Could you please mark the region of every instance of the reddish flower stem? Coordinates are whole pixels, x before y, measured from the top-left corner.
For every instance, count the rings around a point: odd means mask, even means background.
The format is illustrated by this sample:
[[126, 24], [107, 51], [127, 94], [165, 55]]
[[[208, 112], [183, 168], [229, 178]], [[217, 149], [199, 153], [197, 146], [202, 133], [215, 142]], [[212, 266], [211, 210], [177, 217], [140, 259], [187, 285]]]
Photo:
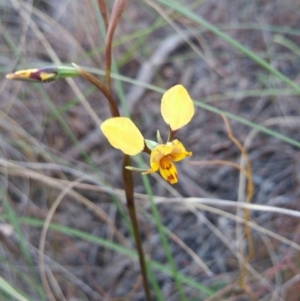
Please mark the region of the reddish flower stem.
[[151, 301], [150, 289], [148, 284], [146, 267], [144, 254], [141, 241], [139, 227], [136, 212], [134, 198], [134, 186], [133, 181], [132, 172], [124, 167], [131, 166], [131, 160], [128, 155], [124, 155], [123, 160], [123, 164], [122, 168], [123, 172], [123, 181], [124, 183], [128, 210], [129, 214], [132, 224], [137, 249], [139, 257], [139, 261], [141, 269], [143, 280], [144, 288], [146, 296], [146, 301]]

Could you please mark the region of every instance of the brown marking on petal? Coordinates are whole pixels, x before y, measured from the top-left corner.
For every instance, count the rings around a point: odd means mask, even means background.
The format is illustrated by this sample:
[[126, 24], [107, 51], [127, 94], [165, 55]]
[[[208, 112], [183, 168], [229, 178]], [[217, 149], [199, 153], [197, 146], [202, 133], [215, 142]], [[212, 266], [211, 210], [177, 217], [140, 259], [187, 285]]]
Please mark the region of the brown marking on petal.
[[172, 161], [171, 161], [166, 157], [164, 157], [160, 162], [160, 171], [161, 175], [165, 180], [171, 184], [174, 184], [178, 182], [177, 173], [176, 167], [175, 166]]
[[31, 69], [16, 71], [15, 73], [9, 74], [6, 77], [6, 78], [14, 80], [28, 81], [37, 82], [48, 82], [56, 80], [58, 76], [57, 68], [55, 67], [44, 67], [46, 68], [35, 69]]
[[170, 170], [172, 167], [172, 161], [167, 157], [163, 157], [160, 161], [160, 165], [163, 169]]
[[40, 69], [34, 73], [31, 74], [30, 77], [31, 78], [38, 81], [44, 82], [44, 83], [53, 81], [57, 79], [57, 68], [53, 67], [46, 67]]
[[178, 182], [178, 177], [177, 173], [172, 174], [168, 175], [167, 180], [170, 184], [174, 184]]

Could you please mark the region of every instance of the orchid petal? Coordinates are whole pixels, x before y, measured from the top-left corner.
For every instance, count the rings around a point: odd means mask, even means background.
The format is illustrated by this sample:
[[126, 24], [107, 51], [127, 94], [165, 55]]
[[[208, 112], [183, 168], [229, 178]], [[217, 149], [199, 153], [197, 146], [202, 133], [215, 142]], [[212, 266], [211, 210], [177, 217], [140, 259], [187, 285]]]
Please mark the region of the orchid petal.
[[162, 98], [161, 105], [161, 113], [165, 121], [170, 127], [172, 131], [175, 131], [182, 127], [188, 123], [189, 123], [194, 114], [194, 104], [187, 91], [182, 85], [176, 85], [171, 88], [165, 92]]
[[144, 139], [140, 131], [130, 119], [125, 117], [116, 117], [105, 120], [100, 127], [103, 133], [106, 137], [112, 146], [120, 150], [126, 154], [132, 156], [136, 155], [141, 152], [144, 148]]
[[160, 144], [155, 147], [152, 151], [150, 157], [150, 166], [151, 166], [155, 163], [159, 162], [162, 158], [172, 153], [173, 148], [172, 143], [168, 143], [166, 144]]
[[173, 149], [170, 155], [172, 161], [177, 162], [182, 160], [187, 157], [192, 155], [192, 152], [190, 152], [186, 151], [186, 150], [182, 143], [176, 139], [177, 140], [172, 141]]
[[155, 172], [159, 169], [160, 164], [160, 160], [171, 153], [173, 148], [170, 142], [167, 144], [158, 145], [151, 151], [150, 160], [150, 169], [146, 172], [142, 173], [145, 174], [147, 174]]
[[166, 157], [160, 161], [160, 173], [163, 178], [168, 182], [171, 184], [174, 184], [178, 182], [178, 179], [177, 170], [175, 166], [172, 161], [171, 161]]

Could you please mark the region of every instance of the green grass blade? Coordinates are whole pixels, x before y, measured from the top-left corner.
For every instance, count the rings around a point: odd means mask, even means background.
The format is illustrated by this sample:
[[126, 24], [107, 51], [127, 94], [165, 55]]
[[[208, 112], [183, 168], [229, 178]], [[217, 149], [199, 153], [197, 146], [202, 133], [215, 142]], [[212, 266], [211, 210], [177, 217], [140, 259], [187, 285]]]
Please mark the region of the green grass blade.
[[[56, 224], [50, 224], [49, 228], [54, 231], [58, 231], [58, 232], [78, 238], [100, 245], [109, 249], [117, 252], [135, 260], [138, 260], [138, 255], [134, 250], [126, 248], [120, 245], [113, 242], [93, 235], [89, 233], [78, 230], [64, 226]], [[178, 276], [180, 280], [187, 285], [197, 290], [206, 296], [212, 296], [215, 292], [211, 289], [205, 286], [193, 279], [179, 272], [178, 271]], [[45, 221], [29, 218], [20, 217], [19, 219], [21, 223], [32, 226], [41, 228]], [[169, 276], [172, 276], [173, 274], [172, 270], [164, 265], [152, 260], [150, 263], [153, 268], [159, 271], [164, 273]]]
[[273, 38], [273, 42], [280, 44], [289, 49], [293, 52], [298, 56], [300, 57], [300, 47], [298, 46], [290, 40], [280, 35], [275, 35]]
[[208, 105], [199, 101], [194, 101], [195, 105], [204, 109], [210, 111], [219, 115], [224, 115], [229, 118], [233, 120], [237, 121], [252, 128], [254, 128], [258, 130], [263, 133], [276, 138], [280, 140], [284, 141], [292, 145], [300, 148], [300, 142], [270, 129], [263, 126], [259, 124], [254, 123], [246, 119], [233, 114], [216, 108]]
[[202, 26], [213, 33], [218, 36], [229, 44], [254, 61], [264, 68], [272, 74], [279, 78], [281, 81], [285, 83], [293, 89], [300, 94], [300, 87], [294, 82], [280, 72], [258, 56], [255, 53], [248, 49], [225, 33], [221, 31], [216, 27], [211, 24], [192, 12], [184, 7], [179, 5], [175, 1], [159, 0], [155, 0], [163, 4], [168, 7], [173, 9], [198, 24]]
[[[215, 113], [219, 115], [223, 114], [230, 119], [236, 121], [252, 128], [254, 128], [265, 134], [273, 137], [288, 143], [292, 145], [300, 148], [300, 142], [296, 140], [279, 133], [261, 125], [253, 123], [244, 118], [228, 112], [222, 110], [214, 107], [206, 103], [199, 101], [194, 101], [195, 105], [205, 110]], [[126, 82], [137, 84], [143, 86], [147, 89], [163, 94], [166, 90], [160, 88], [151, 84], [143, 83], [127, 77], [115, 74], [112, 74], [113, 77], [117, 77]], [[103, 74], [103, 71], [94, 69], [93, 71], [96, 73]], [[287, 91], [286, 89], [282, 91]], [[297, 94], [297, 92], [293, 92]], [[272, 90], [275, 91], [277, 90]]]
[[[144, 176], [142, 178], [144, 186], [146, 190], [146, 192], [149, 198], [151, 209], [157, 228], [159, 233], [161, 242], [167, 258], [169, 264], [171, 268], [173, 278], [174, 278], [176, 286], [178, 290], [180, 297], [181, 300], [186, 300], [186, 298], [180, 279], [173, 257], [171, 253], [167, 238], [159, 215], [159, 212], [155, 203], [153, 199], [153, 195], [151, 186], [148, 177]], [[137, 158], [139, 166], [143, 167], [143, 162], [141, 156], [137, 156]]]
[[[47, 94], [45, 92], [41, 85], [37, 84], [37, 88], [43, 98], [46, 102], [55, 118], [59, 123], [61, 127], [63, 130], [72, 141], [79, 149], [84, 159], [89, 165], [92, 169], [99, 177], [101, 182], [106, 186], [105, 182], [102, 177], [101, 177], [98, 169], [93, 162], [90, 157], [85, 151], [80, 144], [70, 128], [63, 118], [60, 113], [49, 98]], [[121, 205], [115, 196], [112, 196], [112, 199], [123, 219], [127, 228], [131, 231], [130, 223], [129, 222], [128, 217], [125, 213], [122, 206]]]
[[21, 294], [13, 287], [6, 281], [0, 276], [0, 289], [8, 295], [14, 298], [15, 300], [20, 301], [33, 301], [33, 299], [31, 299], [28, 297], [26, 297]]
[[[10, 204], [8, 200], [7, 201], [6, 193], [1, 185], [0, 186], [0, 195], [2, 196], [4, 209], [6, 213], [8, 218], [7, 217], [8, 223], [9, 223], [13, 226], [15, 233], [17, 236], [20, 249], [28, 265], [31, 272], [34, 277], [34, 281], [38, 283], [38, 275], [33, 267], [34, 265], [29, 251], [27, 247], [26, 237], [23, 233], [19, 222], [19, 218], [16, 214], [13, 208]], [[44, 295], [42, 289], [40, 289], [36, 286], [34, 286], [41, 300], [46, 300]]]

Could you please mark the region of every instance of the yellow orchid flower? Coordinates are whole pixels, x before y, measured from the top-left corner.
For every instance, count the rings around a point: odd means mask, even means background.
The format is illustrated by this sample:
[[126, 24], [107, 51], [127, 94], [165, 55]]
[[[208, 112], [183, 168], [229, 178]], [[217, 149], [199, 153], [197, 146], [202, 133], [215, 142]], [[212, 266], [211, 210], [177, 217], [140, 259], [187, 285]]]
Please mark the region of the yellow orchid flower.
[[162, 144], [157, 145], [152, 151], [150, 157], [150, 166], [151, 168], [147, 171], [142, 174], [147, 174], [155, 172], [159, 169], [161, 175], [165, 180], [171, 184], [174, 184], [178, 182], [178, 177], [177, 170], [173, 162], [177, 162], [182, 160], [186, 157], [192, 155], [192, 152], [187, 152], [184, 147], [183, 144], [176, 139], [176, 140]]
[[[159, 144], [153, 141], [145, 140], [143, 136], [139, 130], [129, 118], [123, 117], [114, 117], [106, 120], [100, 126], [102, 131], [112, 146], [120, 150], [128, 155], [135, 155], [143, 151], [151, 151], [150, 156], [150, 169], [143, 172], [143, 174], [147, 174], [155, 172], [159, 170], [162, 177], [171, 184], [178, 183], [178, 177], [176, 168], [173, 162], [177, 162], [182, 160], [193, 153], [187, 151], [179, 140], [168, 141], [164, 145], [161, 141], [160, 135], [158, 135]], [[161, 107], [161, 111], [163, 118], [170, 128], [169, 138], [180, 128], [187, 124], [194, 115], [194, 105], [186, 89], [181, 85], [176, 85], [165, 92], [162, 98]], [[138, 170], [134, 168], [128, 167], [132, 170]]]

